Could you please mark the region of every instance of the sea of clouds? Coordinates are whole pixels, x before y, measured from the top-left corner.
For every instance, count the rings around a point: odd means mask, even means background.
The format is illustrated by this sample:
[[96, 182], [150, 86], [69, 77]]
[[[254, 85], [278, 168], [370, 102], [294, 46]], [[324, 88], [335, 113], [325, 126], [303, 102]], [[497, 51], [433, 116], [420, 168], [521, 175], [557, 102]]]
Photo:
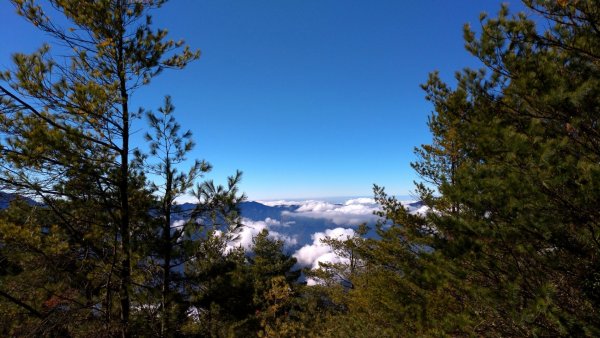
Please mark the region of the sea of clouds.
[[[344, 258], [338, 256], [331, 247], [321, 241], [326, 238], [331, 238], [343, 240], [354, 236], [356, 227], [361, 223], [373, 224], [379, 219], [374, 213], [382, 209], [372, 198], [353, 198], [340, 203], [333, 203], [325, 201], [314, 200], [292, 201], [288, 200], [270, 201], [256, 201], [269, 207], [286, 206], [295, 206], [294, 211], [282, 210], [280, 219], [266, 218], [262, 220], [247, 218], [243, 219], [244, 226], [238, 234], [236, 239], [229, 243], [229, 248], [242, 246], [245, 250], [250, 251], [253, 243], [253, 238], [264, 229], [269, 230], [269, 237], [283, 242], [285, 250], [297, 259], [297, 267], [308, 267], [314, 269], [318, 268], [320, 263], [344, 263]], [[298, 233], [302, 230], [303, 222], [311, 221], [313, 225], [318, 220], [322, 221], [321, 228], [313, 229], [310, 239], [301, 241]], [[403, 202], [412, 212], [419, 213], [426, 212], [426, 207], [410, 205], [415, 201], [407, 201]]]
[[287, 211], [283, 213], [288, 216], [300, 218], [304, 217], [308, 218], [325, 219], [329, 220], [337, 225], [357, 225], [363, 223], [371, 223], [376, 221], [377, 217], [374, 212], [380, 210], [379, 206], [374, 199], [368, 198], [358, 198], [348, 200], [342, 204], [337, 204], [321, 201], [317, 201], [311, 200], [302, 202], [299, 208], [293, 212]]

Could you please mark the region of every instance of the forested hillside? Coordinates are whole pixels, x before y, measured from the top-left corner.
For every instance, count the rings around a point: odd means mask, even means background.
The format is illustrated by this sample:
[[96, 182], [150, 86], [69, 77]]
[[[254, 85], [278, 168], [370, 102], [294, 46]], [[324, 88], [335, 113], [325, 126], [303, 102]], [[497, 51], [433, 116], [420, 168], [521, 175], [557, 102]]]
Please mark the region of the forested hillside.
[[[432, 142], [415, 147], [416, 193], [428, 212], [414, 213], [376, 184], [373, 195], [380, 206], [378, 223], [370, 229], [364, 224], [350, 236], [324, 239], [338, 257], [335, 263], [322, 263], [319, 269], [300, 270], [295, 258], [285, 251], [283, 242], [262, 231], [255, 237], [250, 251], [228, 246], [244, 228], [240, 207], [246, 196], [238, 190], [242, 172], [236, 172], [221, 185], [205, 178], [213, 167], [202, 159], [184, 167], [194, 143], [191, 132], [182, 129], [174, 116], [176, 97], [165, 88], [164, 106], [139, 108], [131, 104], [131, 95], [165, 71], [183, 69], [201, 55], [181, 40], [169, 40], [165, 29], [153, 26], [151, 14], [166, 1], [11, 0], [19, 15], [43, 32], [49, 41], [32, 54], [14, 54], [12, 66], [0, 74], [0, 187], [7, 203], [0, 212], [0, 336], [15, 337], [277, 337], [600, 336], [600, 12], [600, 0], [523, 0], [527, 13], [512, 13], [506, 5], [493, 15], [481, 15], [481, 28], [464, 27], [465, 49], [484, 66], [480, 69], [459, 69], [451, 86], [434, 71], [423, 86], [425, 98], [435, 107], [428, 120]], [[132, 121], [145, 121], [145, 149], [132, 142]], [[200, 203], [185, 206], [186, 217], [176, 199], [192, 191]], [[63, 15], [60, 21], [49, 18], [49, 13]]]

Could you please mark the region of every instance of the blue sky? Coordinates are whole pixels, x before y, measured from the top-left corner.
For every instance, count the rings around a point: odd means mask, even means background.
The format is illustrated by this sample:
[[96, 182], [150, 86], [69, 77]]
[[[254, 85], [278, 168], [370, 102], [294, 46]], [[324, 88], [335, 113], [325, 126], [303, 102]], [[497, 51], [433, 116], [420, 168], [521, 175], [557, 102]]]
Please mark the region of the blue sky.
[[[182, 38], [193, 47], [202, 50], [202, 57], [182, 71], [165, 71], [149, 85], [134, 94], [132, 103], [152, 110], [161, 105], [163, 96], [171, 94], [176, 108], [176, 116], [185, 129], [192, 129], [197, 145], [190, 157], [207, 159], [215, 168], [208, 177], [220, 182], [238, 168], [244, 172], [242, 188], [251, 199], [314, 198], [337, 196], [370, 196], [372, 183], [385, 186], [390, 193], [404, 195], [412, 191], [415, 176], [409, 164], [414, 159], [413, 148], [431, 139], [425, 122], [432, 109], [419, 86], [431, 71], [439, 70], [443, 79], [452, 82], [454, 72], [465, 67], [478, 67], [478, 62], [463, 49], [462, 24], [469, 23], [478, 28], [480, 12], [496, 13], [501, 1], [461, 0], [445, 1], [256, 0], [173, 0], [153, 14], [156, 27], [167, 28], [174, 39]], [[5, 0], [0, 5], [2, 43], [0, 47], [0, 68], [9, 67], [12, 52], [32, 52], [47, 38], [16, 15], [11, 5]], [[134, 126], [135, 130], [143, 130], [146, 124], [142, 120]], [[141, 140], [141, 131], [134, 136], [136, 143]]]

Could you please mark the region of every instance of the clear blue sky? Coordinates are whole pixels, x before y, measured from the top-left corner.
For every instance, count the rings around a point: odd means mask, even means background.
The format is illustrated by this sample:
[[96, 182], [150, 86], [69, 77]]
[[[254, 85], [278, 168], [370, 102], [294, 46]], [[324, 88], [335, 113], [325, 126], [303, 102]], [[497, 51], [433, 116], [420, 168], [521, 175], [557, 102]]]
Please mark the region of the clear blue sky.
[[[439, 70], [443, 78], [452, 83], [454, 72], [464, 67], [477, 67], [478, 63], [463, 48], [462, 25], [469, 22], [478, 29], [480, 12], [496, 13], [501, 2], [476, 0], [382, 1], [318, 0], [210, 0], [173, 0], [153, 14], [156, 26], [167, 28], [174, 39], [182, 38], [193, 47], [201, 49], [202, 57], [183, 71], [167, 71], [133, 96], [134, 104], [156, 110], [165, 94], [173, 96], [177, 118], [184, 127], [193, 131], [197, 145], [190, 157], [206, 159], [214, 165], [214, 172], [208, 176], [219, 182], [237, 169], [244, 171], [243, 190], [253, 199], [306, 198], [370, 195], [373, 182], [385, 186], [390, 193], [406, 195], [413, 189], [412, 181], [416, 178], [409, 164], [414, 159], [413, 148], [431, 139], [425, 122], [432, 109], [419, 86], [431, 71]], [[0, 2], [0, 68], [10, 67], [10, 55], [16, 51], [31, 52], [47, 38], [16, 15], [8, 1]], [[142, 129], [146, 126], [140, 121], [134, 128]], [[141, 139], [141, 131], [134, 139]]]

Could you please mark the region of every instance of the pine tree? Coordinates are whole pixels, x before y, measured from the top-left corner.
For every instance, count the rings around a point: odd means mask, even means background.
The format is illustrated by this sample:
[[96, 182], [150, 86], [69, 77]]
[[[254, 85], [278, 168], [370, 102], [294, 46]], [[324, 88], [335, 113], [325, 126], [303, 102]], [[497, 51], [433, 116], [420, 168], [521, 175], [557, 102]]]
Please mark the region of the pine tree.
[[[598, 171], [598, 95], [600, 87], [598, 62], [600, 41], [596, 28], [600, 19], [600, 4], [596, 1], [559, 2], [525, 1], [532, 13], [551, 23], [548, 29], [537, 26], [535, 21], [524, 14], [510, 16], [507, 7], [503, 7], [496, 18], [482, 17], [482, 32], [479, 37], [467, 27], [465, 33], [468, 50], [483, 62], [485, 69], [463, 71], [457, 74], [457, 89], [451, 90], [434, 75], [425, 88], [437, 111], [429, 122], [435, 142], [420, 149], [421, 159], [414, 166], [439, 196], [432, 198], [434, 210], [423, 218], [410, 215], [393, 199], [380, 193], [385, 215], [396, 225], [384, 232], [382, 238], [388, 238], [391, 230], [402, 234], [398, 238], [417, 248], [424, 244], [428, 250], [417, 254], [411, 260], [428, 269], [415, 271], [440, 272], [456, 285], [450, 289], [455, 304], [461, 304], [466, 321], [458, 330], [466, 333], [519, 336], [540, 335], [596, 336], [600, 327], [597, 318], [597, 235]], [[446, 166], [436, 159], [452, 160], [453, 153], [448, 144], [458, 145], [459, 166]], [[407, 281], [419, 285], [424, 273], [408, 275], [409, 270], [403, 262], [402, 271]], [[391, 246], [382, 252], [393, 252]]]
[[[336, 294], [325, 288], [332, 301], [321, 336], [359, 335], [457, 336], [464, 335], [501, 336], [597, 336], [600, 328], [598, 317], [598, 248], [599, 149], [600, 37], [597, 33], [600, 21], [600, 2], [591, 1], [524, 1], [533, 18], [523, 13], [511, 16], [504, 5], [495, 19], [482, 15], [482, 33], [478, 36], [465, 27], [466, 48], [486, 66], [479, 70], [467, 69], [457, 73], [457, 88], [451, 88], [434, 73], [423, 87], [435, 110], [429, 120], [433, 141], [416, 149], [418, 160], [412, 166], [423, 180], [417, 184], [417, 192], [430, 209], [426, 214], [411, 214], [396, 198], [388, 196], [382, 188], [375, 186], [375, 197], [382, 207], [382, 221], [377, 227], [378, 238], [366, 240], [358, 246], [341, 245], [348, 250], [357, 248], [367, 273], [355, 272], [350, 289]], [[549, 22], [550, 27], [540, 26], [537, 22]]]
[[251, 273], [255, 282], [255, 302], [260, 303], [263, 297], [270, 284], [271, 279], [278, 276], [283, 277], [286, 282], [291, 283], [298, 279], [301, 271], [292, 269], [296, 263], [296, 259], [284, 253], [284, 244], [282, 240], [269, 238], [269, 234], [268, 230], [264, 229], [253, 238], [253, 245], [251, 249], [252, 255], [250, 261], [250, 265]]
[[243, 320], [251, 304], [252, 295], [245, 277], [245, 259], [243, 250], [239, 249], [228, 250], [228, 244], [237, 237], [239, 231], [243, 225], [240, 213], [240, 203], [247, 197], [239, 192], [239, 183], [243, 174], [239, 171], [228, 177], [226, 185], [216, 185], [211, 179], [196, 185], [193, 193], [199, 202], [191, 212], [189, 225], [184, 226], [184, 233], [181, 239], [184, 258], [183, 267], [182, 286], [184, 290], [184, 301], [187, 305], [188, 319], [182, 329], [185, 333], [203, 336], [223, 336], [232, 335], [231, 330], [235, 330], [235, 323]]
[[[78, 290], [87, 301], [83, 303], [71, 302], [68, 311], [85, 311], [93, 315], [97, 303], [101, 303], [107, 332], [115, 328], [112, 308], [113, 290], [118, 292], [119, 329], [123, 338], [131, 335], [129, 325], [132, 306], [134, 244], [142, 222], [134, 217], [145, 217], [151, 196], [144, 186], [144, 177], [131, 164], [130, 128], [132, 123], [142, 113], [131, 108], [129, 98], [135, 89], [148, 83], [165, 68], [182, 68], [200, 55], [182, 44], [166, 39], [166, 31], [152, 28], [149, 10], [163, 5], [165, 1], [132, 1], [120, 0], [87, 2], [75, 1], [50, 1], [49, 5], [68, 20], [70, 27], [61, 27], [47, 15], [46, 8], [32, 0], [14, 0], [17, 12], [53, 39], [59, 47], [64, 59], [53, 58], [49, 44], [45, 45], [32, 55], [14, 54], [15, 69], [2, 73], [2, 80], [9, 85], [0, 87], [3, 113], [0, 119], [0, 131], [3, 135], [1, 154], [2, 173], [0, 180], [5, 188], [40, 199], [54, 214], [58, 225], [77, 254], [77, 264], [99, 266], [99, 275], [93, 275], [93, 283], [102, 278], [99, 288], [106, 302], [97, 295]], [[90, 276], [89, 272], [74, 269], [74, 273]], [[138, 204], [138, 197], [145, 197]]]
[[300, 270], [292, 270], [296, 263], [296, 259], [284, 253], [284, 241], [269, 238], [269, 233], [267, 229], [263, 229], [253, 240], [253, 245], [251, 249], [253, 254], [250, 258], [249, 274], [253, 284], [253, 303], [257, 320], [260, 324], [258, 332], [259, 336], [288, 336], [296, 329], [290, 314], [294, 306], [296, 293], [294, 284], [300, 275]]
[[[179, 172], [178, 166], [186, 159], [186, 155], [194, 146], [189, 130], [182, 134], [180, 132], [181, 127], [176, 121], [173, 115], [174, 108], [171, 98], [167, 96], [163, 107], [159, 108], [160, 116], [148, 111], [147, 116], [153, 133], [146, 133], [145, 139], [150, 143], [150, 157], [138, 153], [139, 160], [149, 174], [158, 176], [163, 181], [159, 183], [151, 182], [152, 190], [159, 195], [157, 210], [160, 222], [158, 233], [152, 232], [151, 238], [159, 238], [156, 244], [156, 251], [148, 253], [155, 257], [162, 269], [160, 285], [161, 292], [160, 309], [160, 337], [170, 335], [173, 329], [171, 317], [177, 318], [185, 316], [185, 313], [173, 313], [172, 305], [175, 297], [172, 283], [181, 279], [181, 274], [173, 268], [181, 270], [186, 258], [183, 251], [185, 233], [193, 223], [186, 220], [187, 215], [176, 202], [177, 198], [182, 196], [190, 191], [201, 176], [212, 168], [206, 161], [196, 160], [187, 172]], [[177, 227], [173, 227], [173, 216], [178, 216], [184, 218], [184, 224]]]

